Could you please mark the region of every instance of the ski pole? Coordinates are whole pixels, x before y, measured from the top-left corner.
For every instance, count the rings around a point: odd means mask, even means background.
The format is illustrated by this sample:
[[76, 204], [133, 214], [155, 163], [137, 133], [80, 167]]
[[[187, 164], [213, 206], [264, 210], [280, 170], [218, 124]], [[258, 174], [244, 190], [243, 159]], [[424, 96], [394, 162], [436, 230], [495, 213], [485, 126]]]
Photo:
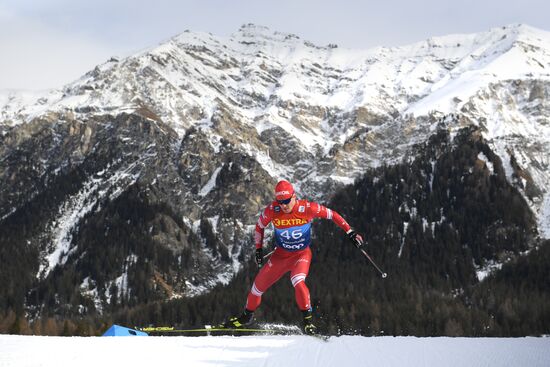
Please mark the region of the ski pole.
[[264, 260], [274, 253], [275, 250], [272, 250], [272, 251], [265, 255], [263, 257]]
[[387, 277], [387, 273], [383, 272], [372, 259], [365, 250], [360, 248], [359, 250], [364, 254], [364, 255], [378, 271], [379, 272], [381, 273], [382, 278], [386, 278]]

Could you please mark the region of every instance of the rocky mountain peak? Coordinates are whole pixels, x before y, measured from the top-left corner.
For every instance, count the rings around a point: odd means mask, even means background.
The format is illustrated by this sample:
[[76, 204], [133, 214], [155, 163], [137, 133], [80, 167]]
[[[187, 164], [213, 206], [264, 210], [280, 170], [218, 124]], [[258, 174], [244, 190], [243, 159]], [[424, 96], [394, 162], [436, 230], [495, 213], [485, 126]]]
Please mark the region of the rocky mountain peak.
[[[277, 45], [280, 47], [295, 47], [305, 44], [298, 35], [272, 30], [265, 26], [249, 23], [241, 26], [238, 31], [232, 34], [230, 38], [242, 44], [247, 45], [267, 46], [268, 45], [272, 46]], [[311, 45], [311, 43], [307, 42], [305, 43]]]

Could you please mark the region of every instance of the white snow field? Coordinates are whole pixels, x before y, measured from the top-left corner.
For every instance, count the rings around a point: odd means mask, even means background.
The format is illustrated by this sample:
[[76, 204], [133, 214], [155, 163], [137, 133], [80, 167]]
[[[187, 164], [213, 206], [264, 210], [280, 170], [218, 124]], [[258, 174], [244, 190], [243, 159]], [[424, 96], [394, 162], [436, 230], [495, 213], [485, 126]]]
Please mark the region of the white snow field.
[[333, 337], [327, 342], [308, 336], [176, 337], [51, 337], [0, 335], [0, 367], [76, 366], [80, 367], [135, 366], [226, 366], [235, 367], [247, 366], [276, 367], [301, 366], [331, 367], [354, 366], [398, 367], [437, 366], [465, 366], [470, 367], [505, 366], [550, 367], [550, 338], [459, 338], [437, 337], [426, 338], [408, 337], [369, 337], [351, 336]]

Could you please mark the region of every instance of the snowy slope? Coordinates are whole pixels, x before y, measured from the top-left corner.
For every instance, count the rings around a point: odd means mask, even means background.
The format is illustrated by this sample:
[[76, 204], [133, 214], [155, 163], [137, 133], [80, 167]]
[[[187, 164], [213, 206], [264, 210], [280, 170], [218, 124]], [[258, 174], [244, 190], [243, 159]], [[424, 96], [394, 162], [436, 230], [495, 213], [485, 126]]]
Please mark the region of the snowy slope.
[[333, 337], [326, 343], [307, 336], [225, 337], [105, 337], [93, 338], [16, 336], [0, 335], [0, 366], [5, 367], [65, 367], [77, 365], [81, 367], [112, 366], [232, 366], [236, 367], [251, 366], [301, 366], [329, 367], [338, 366], [415, 367], [426, 366], [466, 366], [470, 367], [513, 366], [546, 367], [550, 365], [550, 338], [426, 338], [404, 337], [380, 337], [370, 338], [353, 336]]

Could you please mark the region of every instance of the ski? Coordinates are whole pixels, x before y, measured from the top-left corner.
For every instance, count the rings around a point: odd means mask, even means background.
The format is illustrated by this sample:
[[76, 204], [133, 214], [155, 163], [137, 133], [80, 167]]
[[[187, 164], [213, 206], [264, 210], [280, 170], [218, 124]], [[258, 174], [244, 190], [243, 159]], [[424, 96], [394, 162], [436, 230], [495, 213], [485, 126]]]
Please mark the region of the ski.
[[208, 335], [215, 335], [247, 333], [254, 334], [282, 335], [284, 336], [297, 335], [310, 336], [326, 342], [329, 340], [330, 336], [319, 334], [307, 334], [302, 331], [296, 326], [272, 325], [267, 324], [265, 325], [260, 325], [256, 328], [234, 328], [214, 327], [206, 324], [203, 328], [187, 329], [179, 329], [173, 326], [162, 326], [140, 327], [134, 327], [135, 330], [151, 333], [157, 333], [162, 334], [167, 333], [196, 334], [204, 333]]
[[174, 327], [165, 326], [155, 327], [140, 327], [135, 329], [137, 330], [150, 333], [207, 333], [211, 332], [218, 333], [226, 332], [227, 333], [238, 332], [261, 333], [277, 333], [277, 331], [268, 329], [252, 328], [229, 328], [211, 327], [206, 324], [204, 328], [186, 329], [178, 329]]

